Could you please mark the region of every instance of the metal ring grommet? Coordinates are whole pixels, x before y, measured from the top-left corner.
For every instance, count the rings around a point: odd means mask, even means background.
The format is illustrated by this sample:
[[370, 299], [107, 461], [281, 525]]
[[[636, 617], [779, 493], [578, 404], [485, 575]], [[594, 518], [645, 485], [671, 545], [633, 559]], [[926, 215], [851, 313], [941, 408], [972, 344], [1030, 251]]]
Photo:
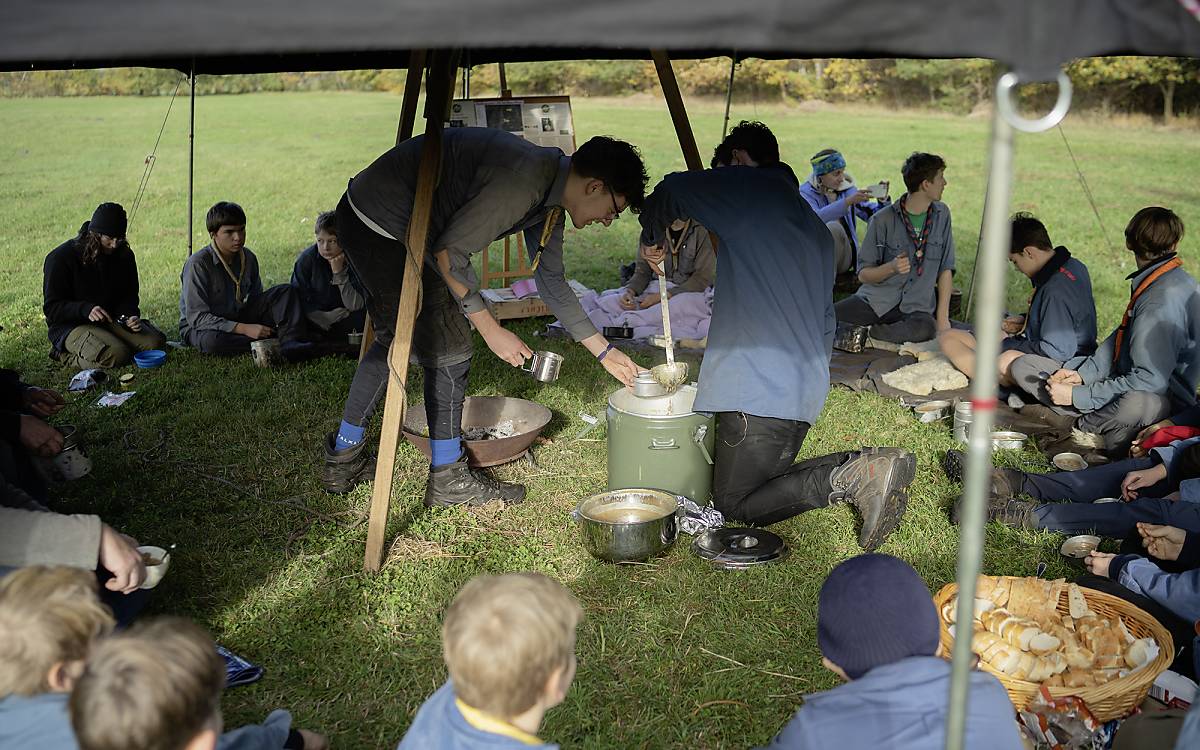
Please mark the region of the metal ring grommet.
[[1008, 72], [1001, 76], [997, 84], [996, 97], [996, 105], [1000, 114], [1014, 129], [1030, 133], [1042, 132], [1051, 129], [1060, 123], [1068, 112], [1072, 95], [1072, 86], [1069, 78], [1063, 71], [1057, 75], [1058, 97], [1052, 110], [1041, 118], [1034, 120], [1026, 119], [1018, 114], [1012, 100], [1012, 91], [1021, 83], [1016, 73]]

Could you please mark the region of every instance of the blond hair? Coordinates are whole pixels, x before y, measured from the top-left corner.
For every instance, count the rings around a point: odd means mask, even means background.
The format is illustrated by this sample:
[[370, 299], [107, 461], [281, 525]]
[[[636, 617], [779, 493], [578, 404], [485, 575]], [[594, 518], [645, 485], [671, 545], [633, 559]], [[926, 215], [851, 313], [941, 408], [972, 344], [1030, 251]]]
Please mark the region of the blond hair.
[[534, 706], [543, 693], [548, 680], [556, 670], [567, 668], [574, 653], [575, 631], [583, 613], [578, 601], [562, 584], [538, 573], [476, 576], [462, 588], [446, 611], [442, 629], [443, 653], [457, 697], [470, 706], [502, 718], [514, 718]]
[[184, 618], [162, 617], [97, 643], [70, 697], [71, 720], [81, 750], [172, 750], [183, 747], [219, 716], [219, 699], [225, 683], [225, 667], [206, 631]]
[[50, 691], [49, 673], [56, 664], [84, 660], [94, 640], [112, 631], [114, 621], [110, 611], [99, 601], [95, 573], [68, 567], [33, 566], [18, 570], [0, 580], [0, 695], [34, 695]]

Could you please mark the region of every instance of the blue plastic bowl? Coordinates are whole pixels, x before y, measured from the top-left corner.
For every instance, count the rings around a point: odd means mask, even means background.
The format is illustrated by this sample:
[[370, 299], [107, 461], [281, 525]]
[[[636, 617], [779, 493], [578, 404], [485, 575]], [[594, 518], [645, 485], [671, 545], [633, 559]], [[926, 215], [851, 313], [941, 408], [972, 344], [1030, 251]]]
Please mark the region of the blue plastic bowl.
[[158, 367], [162, 365], [166, 358], [166, 352], [161, 350], [148, 350], [136, 353], [134, 356], [134, 361], [137, 366], [144, 369], [148, 369]]

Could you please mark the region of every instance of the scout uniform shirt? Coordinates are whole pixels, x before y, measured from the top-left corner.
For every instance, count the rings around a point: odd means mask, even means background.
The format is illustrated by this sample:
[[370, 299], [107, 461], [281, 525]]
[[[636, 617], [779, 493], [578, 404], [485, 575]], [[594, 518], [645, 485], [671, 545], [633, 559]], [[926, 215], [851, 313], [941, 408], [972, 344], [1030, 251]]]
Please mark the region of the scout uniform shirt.
[[899, 213], [903, 210], [901, 200], [877, 211], [870, 221], [858, 257], [857, 273], [864, 268], [887, 264], [903, 254], [909, 257], [911, 268], [909, 274], [895, 274], [878, 284], [863, 284], [856, 293], [869, 304], [876, 315], [881, 317], [899, 306], [900, 314], [921, 313], [934, 314], [936, 310], [936, 282], [941, 271], [955, 268], [954, 245], [949, 208], [939, 200], [932, 202], [925, 220], [930, 226], [926, 244], [922, 270], [915, 253], [915, 244]]
[[1026, 320], [1025, 330], [1021, 334], [1003, 340], [1002, 346], [1005, 351], [1014, 350], [1046, 357], [1061, 363], [1078, 356], [1088, 356], [1096, 350], [1097, 325], [1089, 273], [1086, 266], [1071, 255], [1065, 247], [1060, 246], [1054, 249], [1054, 255], [1032, 279], [1034, 290]]
[[[452, 276], [470, 290], [460, 304], [465, 315], [485, 309], [470, 257], [498, 239], [522, 230], [531, 261], [535, 256], [549, 210], [561, 204], [571, 160], [556, 148], [541, 147], [504, 131], [485, 128], [450, 128], [443, 133], [441, 171], [432, 205], [428, 235], [427, 262], [432, 264], [431, 253], [448, 251]], [[395, 146], [358, 174], [349, 184], [346, 194], [354, 211], [367, 226], [385, 237], [405, 242], [412, 208], [424, 136], [418, 136]], [[533, 274], [541, 297], [576, 341], [597, 333], [566, 279], [562, 255], [564, 219], [560, 211]]]

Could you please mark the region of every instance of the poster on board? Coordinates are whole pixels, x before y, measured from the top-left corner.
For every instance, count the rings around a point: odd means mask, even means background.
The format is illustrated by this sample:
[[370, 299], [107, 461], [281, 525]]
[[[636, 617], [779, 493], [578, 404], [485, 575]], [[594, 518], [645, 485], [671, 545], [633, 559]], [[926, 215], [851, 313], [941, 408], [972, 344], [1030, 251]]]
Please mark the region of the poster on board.
[[501, 129], [519, 136], [539, 145], [558, 147], [566, 154], [571, 154], [575, 149], [573, 122], [569, 97], [563, 96], [537, 96], [520, 99], [461, 99], [452, 101], [447, 127], [485, 127]]

